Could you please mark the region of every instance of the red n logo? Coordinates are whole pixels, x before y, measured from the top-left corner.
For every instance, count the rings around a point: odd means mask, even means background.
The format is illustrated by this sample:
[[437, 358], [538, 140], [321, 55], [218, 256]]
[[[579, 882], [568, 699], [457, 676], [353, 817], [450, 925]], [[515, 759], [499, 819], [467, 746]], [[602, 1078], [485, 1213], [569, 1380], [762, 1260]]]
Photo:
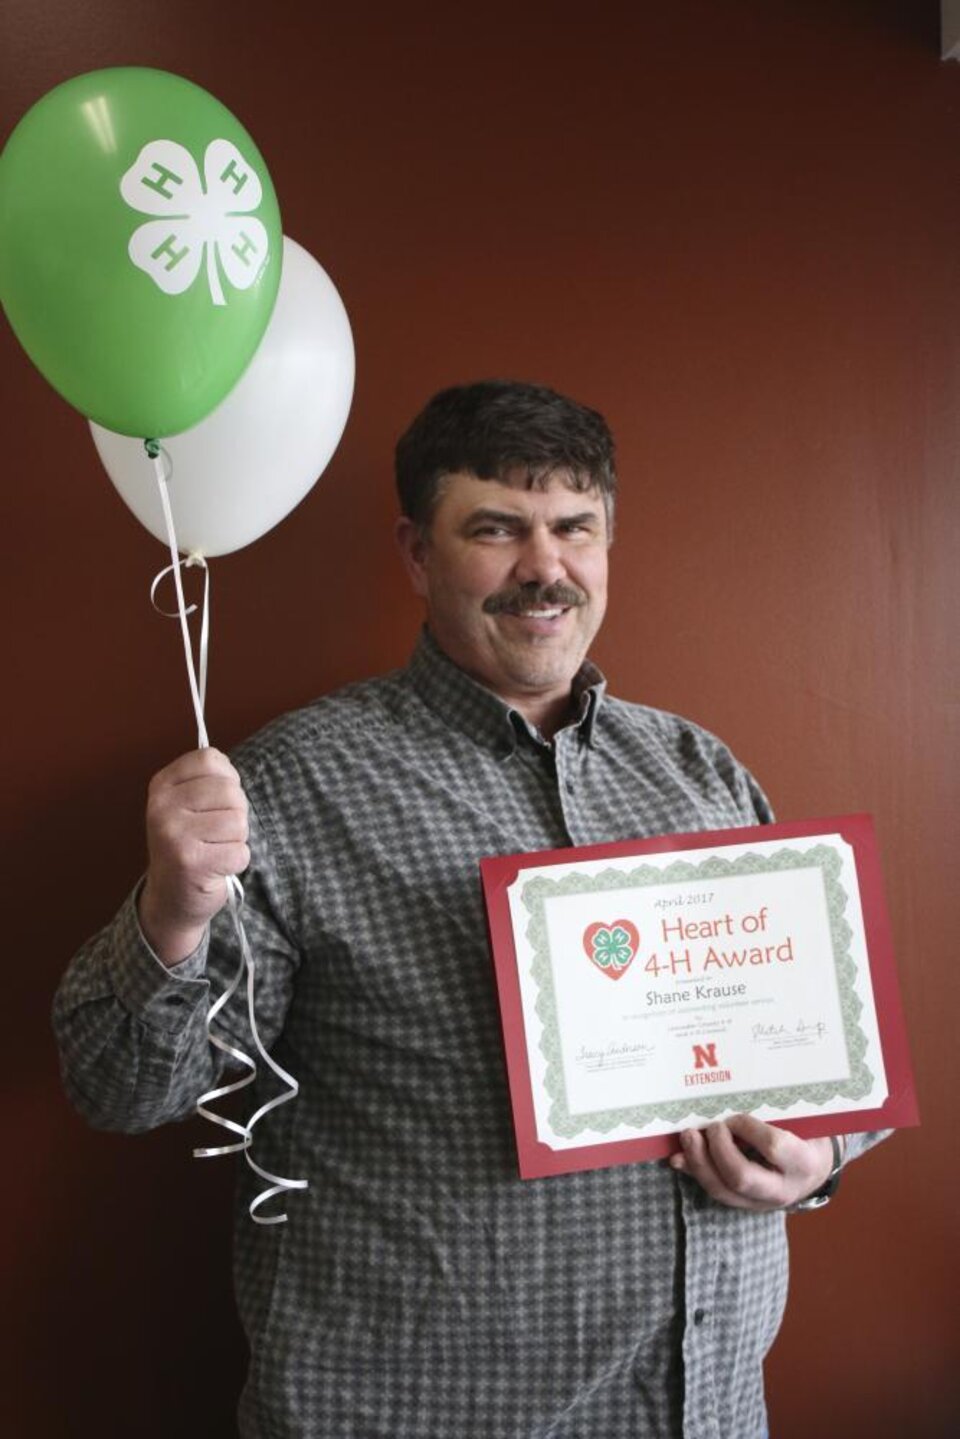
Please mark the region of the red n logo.
[[716, 1045], [714, 1041], [705, 1045], [693, 1044], [694, 1068], [698, 1071], [706, 1066], [717, 1067], [719, 1063], [716, 1054]]

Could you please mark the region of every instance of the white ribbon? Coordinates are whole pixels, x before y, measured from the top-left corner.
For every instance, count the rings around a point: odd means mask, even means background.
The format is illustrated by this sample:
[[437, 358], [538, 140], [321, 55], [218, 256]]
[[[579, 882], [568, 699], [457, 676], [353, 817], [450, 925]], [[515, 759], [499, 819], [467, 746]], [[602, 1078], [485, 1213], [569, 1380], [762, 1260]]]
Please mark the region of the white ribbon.
[[[235, 1081], [202, 1094], [197, 1103], [197, 1114], [238, 1137], [237, 1143], [193, 1149], [195, 1157], [203, 1158], [243, 1152], [248, 1166], [270, 1186], [252, 1199], [248, 1210], [255, 1223], [270, 1225], [286, 1222], [287, 1213], [265, 1216], [256, 1212], [276, 1194], [308, 1188], [308, 1180], [279, 1177], [255, 1162], [251, 1152], [254, 1127], [265, 1115], [298, 1095], [299, 1083], [273, 1059], [261, 1042], [255, 1015], [255, 963], [242, 920], [243, 888], [236, 876], [227, 877], [227, 900], [238, 943], [239, 957], [237, 969], [227, 988], [209, 1008], [205, 1023], [210, 1044], [248, 1071]], [[173, 465], [166, 451], [155, 441], [146, 441], [147, 453], [153, 461], [172, 562], [154, 578], [150, 592], [151, 603], [158, 612], [180, 621], [189, 686], [197, 725], [199, 749], [210, 747], [204, 716], [209, 653], [210, 573], [203, 555], [196, 552], [183, 559], [179, 554], [168, 488]], [[209, 1105], [250, 1085], [258, 1075], [255, 1061], [242, 1050], [231, 1045], [214, 1032], [213, 1023], [242, 983], [245, 972], [248, 1021], [258, 1055], [288, 1089], [260, 1106], [244, 1124], [217, 1113]], [[185, 604], [181, 570], [196, 565], [204, 570], [204, 586], [197, 660], [195, 664], [188, 619], [198, 606]], [[162, 611], [156, 601], [157, 589], [168, 574], [173, 576], [178, 608], [174, 612]]]

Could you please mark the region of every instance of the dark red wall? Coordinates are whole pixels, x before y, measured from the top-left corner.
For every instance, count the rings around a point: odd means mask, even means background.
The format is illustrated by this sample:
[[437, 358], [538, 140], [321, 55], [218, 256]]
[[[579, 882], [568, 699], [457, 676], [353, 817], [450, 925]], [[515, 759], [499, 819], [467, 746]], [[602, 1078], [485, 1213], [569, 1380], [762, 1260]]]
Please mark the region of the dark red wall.
[[[604, 409], [618, 433], [623, 482], [612, 607], [597, 653], [619, 694], [686, 712], [723, 735], [762, 778], [783, 818], [868, 808], [876, 814], [925, 1121], [851, 1170], [830, 1210], [792, 1221], [794, 1273], [790, 1312], [768, 1368], [775, 1439], [841, 1434], [936, 1439], [956, 1431], [956, 1107], [956, 972], [958, 482], [960, 468], [960, 66], [938, 62], [937, 0], [674, 0], [669, 4], [324, 5], [5, 0], [0, 67], [4, 133], [45, 90], [73, 74], [113, 64], [147, 64], [188, 75], [238, 113], [268, 159], [288, 232], [329, 269], [351, 313], [359, 357], [356, 402], [341, 450], [310, 498], [272, 535], [216, 565], [210, 732], [225, 747], [278, 710], [405, 658], [419, 618], [391, 549], [391, 444], [407, 418], [442, 383], [497, 373], [546, 381]], [[0, 343], [4, 385], [3, 608], [8, 659], [5, 701], [5, 1089], [3, 1219], [7, 1433], [28, 1436], [228, 1436], [244, 1358], [229, 1295], [229, 1168], [192, 1162], [190, 1128], [134, 1139], [90, 1134], [62, 1100], [46, 1013], [68, 954], [118, 903], [142, 865], [141, 808], [146, 777], [194, 740], [175, 627], [154, 616], [146, 592], [164, 552], [129, 516], [101, 471], [84, 423], [35, 374], [7, 329]]]

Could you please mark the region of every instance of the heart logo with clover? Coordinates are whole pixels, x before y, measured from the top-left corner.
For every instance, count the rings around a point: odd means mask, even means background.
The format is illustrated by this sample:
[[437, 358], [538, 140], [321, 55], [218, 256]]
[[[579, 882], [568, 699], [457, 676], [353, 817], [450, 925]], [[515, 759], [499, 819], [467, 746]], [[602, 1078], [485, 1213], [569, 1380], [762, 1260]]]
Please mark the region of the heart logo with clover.
[[583, 946], [588, 957], [595, 966], [610, 979], [617, 980], [628, 970], [639, 948], [640, 937], [636, 926], [628, 920], [620, 918], [609, 922], [595, 922], [586, 927], [583, 936]]

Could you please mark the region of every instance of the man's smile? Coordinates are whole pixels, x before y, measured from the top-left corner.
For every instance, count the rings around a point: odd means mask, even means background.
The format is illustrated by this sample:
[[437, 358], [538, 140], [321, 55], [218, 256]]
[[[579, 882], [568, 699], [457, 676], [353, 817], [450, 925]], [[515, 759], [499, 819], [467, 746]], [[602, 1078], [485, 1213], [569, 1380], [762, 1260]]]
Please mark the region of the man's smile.
[[523, 632], [545, 635], [555, 634], [559, 631], [562, 621], [571, 612], [569, 607], [544, 607], [540, 608], [513, 609], [500, 611], [499, 615], [507, 620], [511, 627], [519, 627]]

